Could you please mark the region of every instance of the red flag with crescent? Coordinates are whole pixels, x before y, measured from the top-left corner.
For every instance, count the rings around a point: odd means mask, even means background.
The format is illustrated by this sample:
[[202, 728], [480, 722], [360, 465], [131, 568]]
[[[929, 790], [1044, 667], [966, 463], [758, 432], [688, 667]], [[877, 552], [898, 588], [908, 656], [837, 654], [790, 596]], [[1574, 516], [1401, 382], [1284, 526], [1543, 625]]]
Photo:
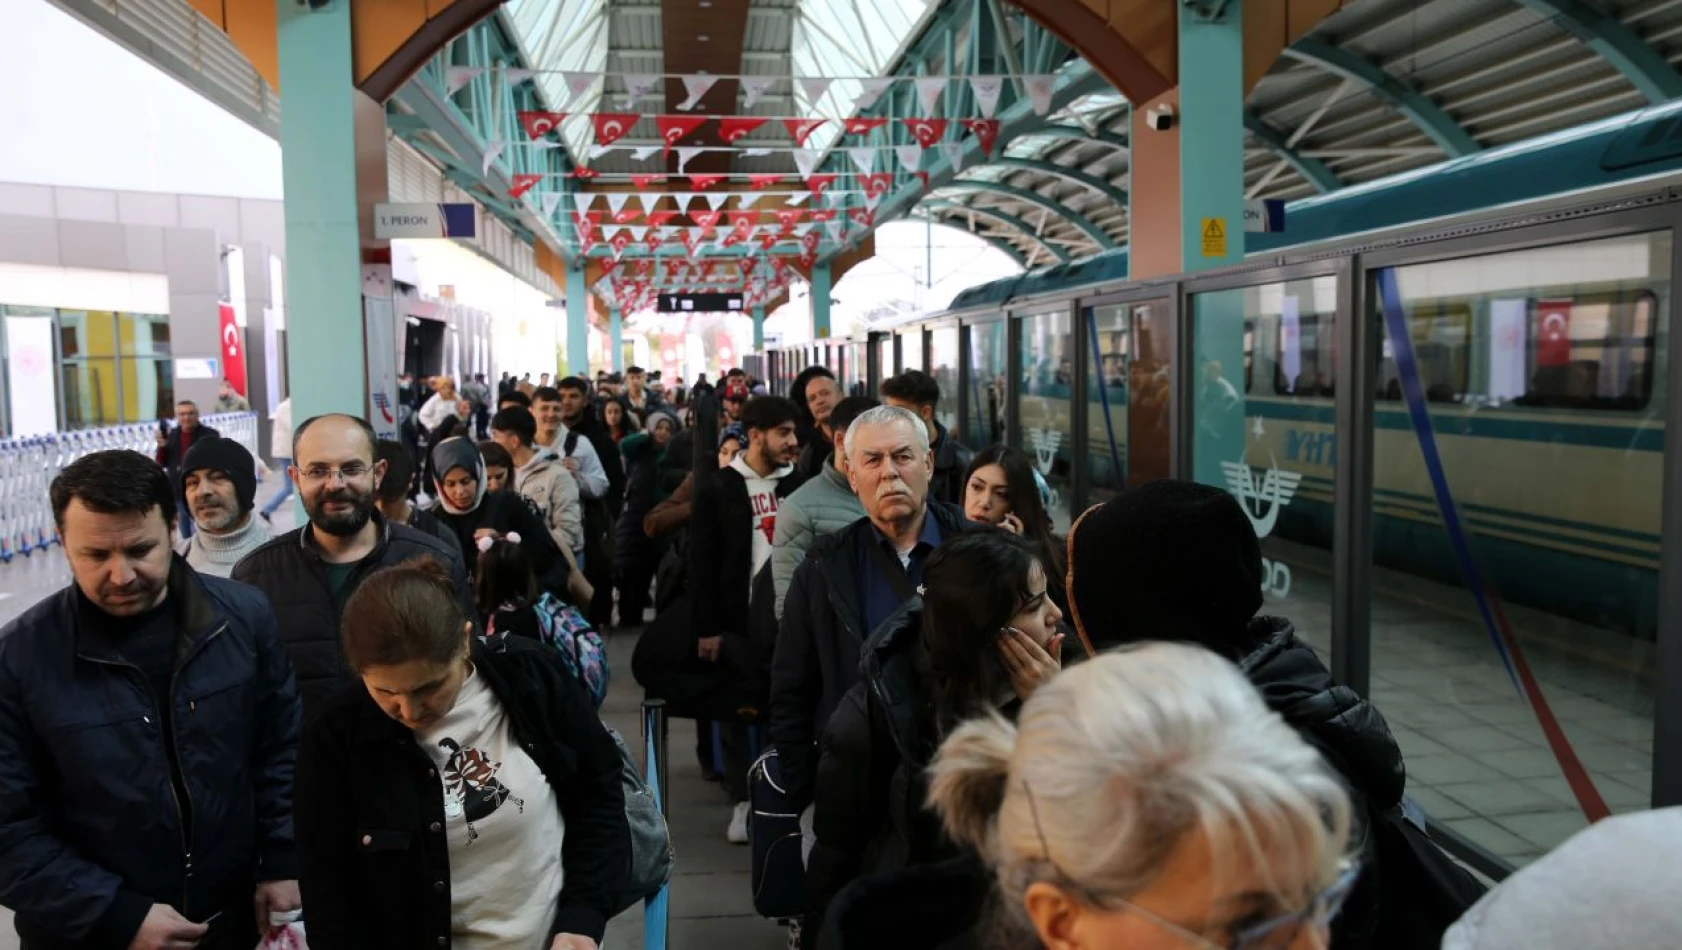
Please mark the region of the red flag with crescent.
[[1563, 299], [1543, 299], [1536, 303], [1536, 366], [1542, 367], [1567, 366], [1571, 361], [1572, 343], [1570, 333], [1572, 301]]
[[646, 223], [651, 227], [657, 228], [665, 226], [677, 216], [677, 212], [672, 210], [663, 210], [649, 213], [646, 216]]
[[566, 117], [565, 113], [531, 110], [518, 111], [519, 119], [529, 139], [535, 140], [541, 138], [548, 133], [555, 130]]
[[630, 176], [634, 187], [640, 190], [645, 190], [655, 183], [662, 183], [666, 180], [664, 175], [634, 175]]
[[717, 174], [712, 174], [708, 175], [689, 175], [692, 186], [697, 190], [705, 190], [710, 188], [722, 181], [725, 176]]
[[859, 176], [859, 180], [868, 197], [879, 198], [886, 194], [892, 184], [894, 176], [892, 172], [880, 172], [871, 174]]
[[971, 118], [961, 120], [961, 124], [974, 135], [981, 146], [984, 154], [990, 156], [1000, 132], [1000, 122], [996, 119], [980, 119]]
[[720, 210], [698, 210], [691, 212], [690, 216], [704, 232], [715, 228], [722, 214]]
[[831, 221], [835, 219], [838, 213], [836, 209], [816, 209], [811, 212], [811, 219], [813, 222], [820, 223]]
[[631, 242], [632, 238], [628, 230], [620, 229], [609, 240], [609, 245], [613, 250], [616, 255], [622, 253]]
[[810, 191], [815, 195], [822, 195], [825, 190], [836, 180], [837, 175], [833, 174], [822, 174], [811, 176], [805, 180]]
[[864, 135], [886, 124], [888, 120], [884, 117], [853, 117], [845, 120], [845, 133], [851, 135]]
[[755, 117], [728, 117], [719, 119], [720, 138], [723, 143], [733, 145], [750, 133], [757, 130], [765, 124], [768, 119]]
[[867, 228], [873, 226], [874, 218], [874, 212], [867, 208], [855, 208], [850, 211], [849, 216], [856, 223]]
[[640, 216], [641, 212], [635, 209], [625, 207], [614, 214], [613, 219], [614, 223], [623, 225], [635, 220]]
[[783, 176], [779, 174], [750, 174], [749, 178], [752, 190], [766, 190], [782, 181]]
[[804, 147], [809, 137], [817, 130], [825, 125], [828, 120], [821, 118], [791, 118], [783, 120], [784, 124], [797, 146]]
[[786, 228], [791, 227], [796, 223], [798, 223], [803, 212], [801, 208], [782, 208], [775, 211], [776, 218], [782, 226]]
[[573, 177], [582, 180], [592, 180], [600, 177], [600, 172], [594, 169], [586, 167], [578, 167], [574, 169]]
[[512, 185], [509, 191], [509, 197], [518, 199], [534, 188], [543, 178], [543, 174], [518, 174], [513, 176]]
[[932, 147], [941, 140], [944, 135], [947, 125], [946, 119], [906, 118], [902, 121], [917, 143], [925, 149]]
[[672, 147], [694, 132], [709, 119], [703, 116], [673, 115], [661, 115], [656, 118], [656, 126], [659, 134], [665, 145], [665, 150], [669, 152]]
[[656, 228], [650, 228], [647, 233], [643, 243], [650, 253], [656, 253], [658, 249], [662, 244], [664, 239]]
[[591, 115], [597, 144], [603, 146], [607, 146], [625, 136], [640, 118], [638, 113], [600, 113]]

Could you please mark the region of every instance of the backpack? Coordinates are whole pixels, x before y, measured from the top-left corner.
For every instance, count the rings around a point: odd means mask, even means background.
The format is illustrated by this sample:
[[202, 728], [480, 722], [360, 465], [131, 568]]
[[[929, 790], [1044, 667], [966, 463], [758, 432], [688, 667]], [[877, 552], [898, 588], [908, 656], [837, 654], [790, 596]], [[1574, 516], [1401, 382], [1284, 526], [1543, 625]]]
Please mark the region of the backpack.
[[781, 782], [777, 751], [773, 748], [765, 751], [751, 767], [748, 775], [751, 807], [749, 826], [751, 849], [751, 883], [755, 910], [763, 917], [778, 920], [801, 920], [806, 908], [804, 850], [800, 809], [793, 807]]
[[1378, 854], [1378, 881], [1381, 891], [1379, 925], [1372, 945], [1378, 950], [1437, 950], [1447, 929], [1462, 917], [1488, 890], [1484, 884], [1440, 849], [1426, 828], [1424, 813], [1413, 800], [1404, 797], [1399, 805], [1381, 813], [1369, 808], [1370, 831]]
[[[532, 609], [541, 642], [555, 649], [568, 671], [585, 689], [595, 708], [599, 709], [606, 698], [610, 677], [610, 670], [603, 641], [596, 630], [576, 608], [544, 591]], [[497, 636], [494, 611], [486, 621], [486, 639], [493, 642]]]

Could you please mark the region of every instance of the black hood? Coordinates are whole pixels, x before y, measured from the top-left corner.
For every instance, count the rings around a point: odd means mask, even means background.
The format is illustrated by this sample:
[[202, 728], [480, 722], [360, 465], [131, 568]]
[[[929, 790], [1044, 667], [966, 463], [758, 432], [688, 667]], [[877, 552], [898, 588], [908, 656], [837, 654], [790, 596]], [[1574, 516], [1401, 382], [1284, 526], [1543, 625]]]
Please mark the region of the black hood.
[[1239, 666], [1270, 706], [1320, 752], [1375, 809], [1384, 811], [1400, 802], [1405, 788], [1405, 768], [1399, 748], [1380, 710], [1349, 688], [1336, 683], [1314, 650], [1295, 636], [1293, 624], [1283, 618], [1263, 616], [1252, 619], [1248, 630], [1258, 644], [1239, 661]]

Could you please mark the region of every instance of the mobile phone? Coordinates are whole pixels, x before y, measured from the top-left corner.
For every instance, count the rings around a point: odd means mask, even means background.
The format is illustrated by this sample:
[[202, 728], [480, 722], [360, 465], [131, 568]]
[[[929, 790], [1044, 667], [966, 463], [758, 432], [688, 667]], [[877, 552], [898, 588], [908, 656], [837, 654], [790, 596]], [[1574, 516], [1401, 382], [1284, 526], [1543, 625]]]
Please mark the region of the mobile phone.
[[208, 927], [224, 915], [225, 911], [219, 911], [200, 922], [203, 925]]

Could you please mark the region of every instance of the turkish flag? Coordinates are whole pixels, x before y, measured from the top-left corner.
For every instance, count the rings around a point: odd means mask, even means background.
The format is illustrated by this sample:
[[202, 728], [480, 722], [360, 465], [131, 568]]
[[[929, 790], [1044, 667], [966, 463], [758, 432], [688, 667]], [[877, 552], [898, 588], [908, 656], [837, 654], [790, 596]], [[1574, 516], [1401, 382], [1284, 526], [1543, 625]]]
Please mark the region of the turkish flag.
[[845, 133], [851, 135], [864, 135], [886, 124], [887, 118], [871, 117], [853, 117], [845, 120]]
[[668, 150], [698, 129], [709, 118], [702, 116], [662, 115], [656, 118], [657, 129]]
[[768, 119], [751, 117], [730, 117], [719, 119], [719, 127], [721, 140], [726, 144], [733, 145], [747, 135], [764, 125]]
[[691, 212], [690, 216], [704, 231], [713, 229], [722, 215], [720, 211], [713, 210], [699, 211]]
[[601, 113], [592, 115], [592, 119], [597, 145], [608, 146], [626, 135], [642, 116], [636, 113]]
[[247, 379], [243, 330], [237, 326], [235, 312], [231, 304], [219, 304], [219, 323], [220, 345], [224, 376], [235, 391], [242, 396], [247, 395]]
[[677, 211], [667, 210], [651, 212], [646, 215], [646, 223], [651, 227], [659, 228], [666, 225], [674, 219], [677, 215]]
[[1538, 300], [1536, 314], [1536, 366], [1541, 367], [1564, 366], [1571, 362], [1570, 320], [1572, 305], [1571, 300]]
[[960, 120], [963, 126], [975, 135], [985, 155], [990, 157], [1000, 133], [1001, 125], [998, 119], [975, 119], [971, 118]]
[[528, 137], [533, 140], [539, 139], [551, 131], [555, 130], [566, 117], [564, 113], [541, 111], [521, 111], [517, 114]]
[[942, 139], [947, 126], [947, 121], [943, 119], [908, 119], [901, 120], [919, 145], [925, 149], [932, 147]]

